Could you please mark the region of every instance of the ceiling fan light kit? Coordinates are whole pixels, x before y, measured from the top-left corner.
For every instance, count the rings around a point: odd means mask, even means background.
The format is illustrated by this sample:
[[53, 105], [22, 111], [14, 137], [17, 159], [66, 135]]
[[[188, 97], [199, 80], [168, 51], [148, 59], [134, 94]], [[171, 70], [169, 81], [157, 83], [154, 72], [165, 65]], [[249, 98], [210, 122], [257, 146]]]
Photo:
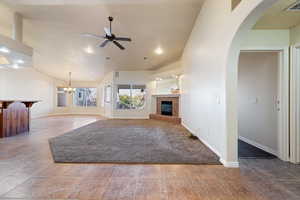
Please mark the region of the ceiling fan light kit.
[[101, 36], [89, 33], [86, 33], [82, 34], [82, 36], [87, 37], [91, 37], [97, 39], [104, 39], [104, 41], [103, 41], [99, 44], [97, 46], [102, 48], [106, 46], [110, 42], [117, 46], [119, 49], [124, 50], [125, 50], [125, 47], [120, 44], [119, 41], [131, 42], [132, 41], [131, 38], [125, 37], [118, 37], [114, 34], [112, 32], [112, 23], [114, 19], [115, 18], [111, 17], [112, 16], [108, 17], [109, 23], [110, 23], [110, 27], [108, 28], [104, 27], [105, 36]]

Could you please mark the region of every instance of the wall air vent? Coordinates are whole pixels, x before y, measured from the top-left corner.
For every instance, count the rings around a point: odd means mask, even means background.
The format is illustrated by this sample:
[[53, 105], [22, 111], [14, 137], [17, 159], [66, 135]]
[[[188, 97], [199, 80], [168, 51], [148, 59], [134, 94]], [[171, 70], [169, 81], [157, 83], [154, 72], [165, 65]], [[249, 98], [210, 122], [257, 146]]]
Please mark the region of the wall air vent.
[[285, 10], [289, 11], [300, 11], [300, 1], [299, 0], [297, 1], [291, 5]]

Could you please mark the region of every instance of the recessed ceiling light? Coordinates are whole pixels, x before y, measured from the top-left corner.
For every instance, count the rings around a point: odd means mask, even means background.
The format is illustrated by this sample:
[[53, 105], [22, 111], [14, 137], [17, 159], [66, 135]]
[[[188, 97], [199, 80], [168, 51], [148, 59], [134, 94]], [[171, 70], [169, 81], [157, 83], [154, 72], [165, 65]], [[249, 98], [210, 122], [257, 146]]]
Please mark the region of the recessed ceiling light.
[[162, 81], [164, 79], [160, 78], [156, 78], [156, 81]]
[[8, 48], [4, 47], [0, 47], [0, 52], [5, 53], [10, 53], [10, 50]]
[[160, 47], [158, 47], [155, 51], [156, 54], [159, 55], [163, 54], [164, 53], [162, 48]]
[[94, 52], [93, 48], [90, 46], [89, 46], [83, 50], [85, 51], [85, 52], [89, 54], [93, 54]]
[[25, 63], [24, 60], [20, 59], [15, 62], [19, 64], [24, 64]]
[[178, 79], [180, 77], [177, 75], [172, 75], [173, 78]]
[[17, 69], [19, 68], [19, 65], [18, 64], [14, 64], [13, 63], [12, 68]]

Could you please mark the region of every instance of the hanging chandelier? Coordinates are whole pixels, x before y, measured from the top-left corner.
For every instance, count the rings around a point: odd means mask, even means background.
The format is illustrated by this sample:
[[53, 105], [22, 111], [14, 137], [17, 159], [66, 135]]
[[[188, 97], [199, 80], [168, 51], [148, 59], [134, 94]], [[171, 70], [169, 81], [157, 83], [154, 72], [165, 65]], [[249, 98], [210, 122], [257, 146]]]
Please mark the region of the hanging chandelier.
[[72, 82], [71, 78], [72, 74], [73, 73], [69, 72], [69, 80], [68, 87], [66, 87], [64, 88], [64, 92], [67, 93], [71, 94], [75, 92], [76, 90], [76, 88], [72, 88], [72, 84], [71, 80]]

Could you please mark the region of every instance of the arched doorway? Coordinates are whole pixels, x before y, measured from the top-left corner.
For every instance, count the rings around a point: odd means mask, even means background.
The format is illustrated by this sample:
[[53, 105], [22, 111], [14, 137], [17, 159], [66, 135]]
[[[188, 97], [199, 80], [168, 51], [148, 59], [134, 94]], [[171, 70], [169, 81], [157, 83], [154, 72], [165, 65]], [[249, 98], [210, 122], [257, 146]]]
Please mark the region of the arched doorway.
[[[237, 95], [238, 73], [238, 62], [241, 49], [241, 43], [245, 37], [247, 33], [255, 24], [266, 10], [279, 0], [272, 0], [268, 1], [260, 0], [250, 2], [248, 1], [243, 1], [237, 6], [233, 12], [232, 18], [239, 20], [237, 16], [240, 16], [240, 21], [236, 23], [237, 30], [233, 37], [233, 39], [228, 52], [226, 74], [226, 125], [227, 141], [226, 147], [227, 151], [226, 158], [227, 161], [233, 161], [233, 162], [238, 160], [237, 153], [238, 127], [237, 122], [238, 118], [237, 109]], [[281, 127], [283, 129], [282, 134], [280, 139], [281, 145], [280, 143], [279, 157], [283, 160], [287, 161], [289, 156], [289, 121], [284, 121]], [[282, 112], [282, 117], [288, 120], [289, 116], [288, 109], [288, 103], [289, 102], [282, 102], [287, 108], [283, 114]], [[289, 91], [283, 91], [287, 96]], [[288, 101], [288, 99], [284, 100]]]

